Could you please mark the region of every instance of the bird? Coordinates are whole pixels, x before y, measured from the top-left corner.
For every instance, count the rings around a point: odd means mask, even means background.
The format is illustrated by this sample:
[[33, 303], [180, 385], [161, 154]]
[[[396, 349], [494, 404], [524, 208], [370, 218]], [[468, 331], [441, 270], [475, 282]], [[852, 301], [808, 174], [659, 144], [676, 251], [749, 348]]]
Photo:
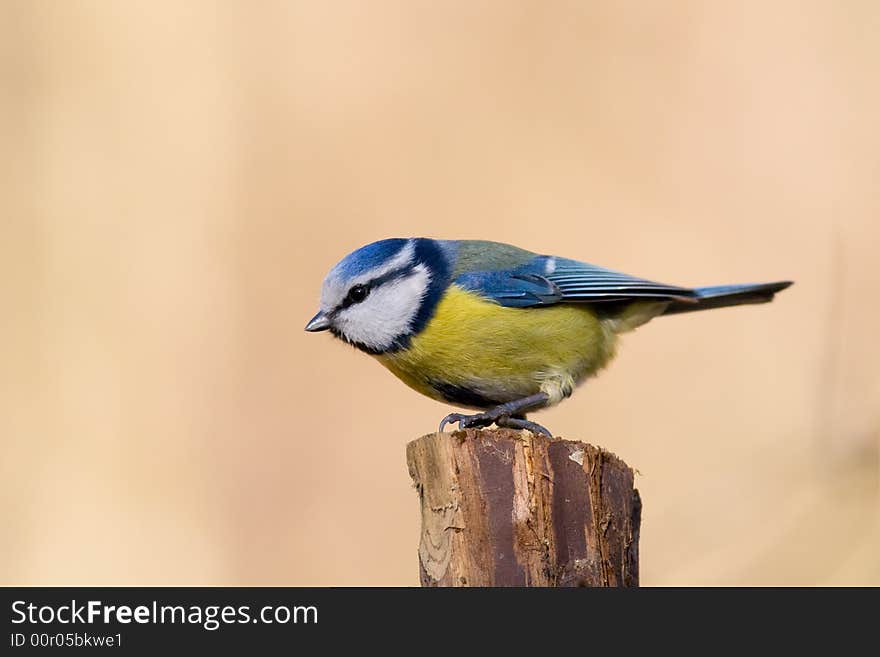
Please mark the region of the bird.
[[440, 433], [451, 423], [462, 429], [495, 426], [526, 430], [552, 437], [550, 430], [527, 419], [527, 413], [553, 406], [570, 396], [577, 386], [603, 369], [613, 359], [620, 336], [659, 316], [771, 301], [776, 293], [792, 285], [791, 281], [689, 288], [659, 283], [577, 260], [537, 253], [501, 242], [481, 240], [445, 240], [421, 237], [381, 239], [355, 250], [332, 267], [323, 282], [319, 310], [305, 326], [307, 332], [326, 331], [377, 360], [411, 388], [435, 400], [476, 411], [472, 414], [450, 413], [440, 421]]

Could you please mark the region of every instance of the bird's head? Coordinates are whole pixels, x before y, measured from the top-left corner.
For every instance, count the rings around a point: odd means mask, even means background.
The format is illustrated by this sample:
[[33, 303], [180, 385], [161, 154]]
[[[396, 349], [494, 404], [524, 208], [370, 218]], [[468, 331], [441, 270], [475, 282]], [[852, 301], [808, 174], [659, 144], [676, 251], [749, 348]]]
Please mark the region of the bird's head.
[[311, 332], [329, 330], [337, 337], [371, 354], [379, 354], [407, 347], [411, 337], [420, 331], [431, 317], [442, 294], [449, 283], [454, 248], [448, 243], [422, 238], [386, 239], [369, 244], [349, 254], [331, 269], [324, 280], [319, 311], [304, 328]]

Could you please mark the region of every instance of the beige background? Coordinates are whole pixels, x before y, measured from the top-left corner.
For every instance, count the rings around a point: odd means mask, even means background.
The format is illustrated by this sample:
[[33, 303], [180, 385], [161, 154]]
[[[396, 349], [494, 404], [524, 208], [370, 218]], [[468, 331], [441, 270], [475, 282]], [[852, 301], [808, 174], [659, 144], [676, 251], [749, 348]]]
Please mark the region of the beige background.
[[0, 301], [0, 519], [0, 584], [417, 584], [418, 505], [403, 462], [405, 442], [431, 430], [448, 408], [412, 393], [369, 358], [324, 335], [305, 334], [325, 271], [349, 250], [382, 237], [419, 235], [496, 239], [681, 285], [793, 278], [798, 283], [771, 305], [660, 319], [627, 338], [617, 363], [566, 403], [537, 417], [558, 433], [605, 445], [637, 468], [645, 507], [641, 548], [644, 584], [880, 584], [880, 394], [878, 229], [880, 4], [870, 1], [684, 2], [65, 2], [1, 0], [0, 5]]

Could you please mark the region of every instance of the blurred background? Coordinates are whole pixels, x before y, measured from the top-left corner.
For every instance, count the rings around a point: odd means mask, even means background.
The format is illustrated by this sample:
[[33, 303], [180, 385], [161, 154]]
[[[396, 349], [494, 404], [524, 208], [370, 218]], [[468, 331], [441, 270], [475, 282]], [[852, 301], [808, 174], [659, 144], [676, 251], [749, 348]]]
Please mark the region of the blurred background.
[[643, 584], [880, 584], [880, 264], [880, 125], [880, 5], [873, 1], [508, 1], [148, 2], [1, 0], [0, 5], [0, 445], [0, 584], [417, 585], [418, 502], [405, 466], [405, 443], [432, 430], [449, 408], [413, 393], [370, 358], [325, 335], [305, 334], [327, 268], [361, 244], [391, 236], [491, 238], [683, 285], [794, 279], [797, 284], [771, 304], [661, 319], [626, 337], [617, 362], [559, 407], [536, 416], [558, 434], [606, 446], [636, 468], [644, 505], [641, 551]]

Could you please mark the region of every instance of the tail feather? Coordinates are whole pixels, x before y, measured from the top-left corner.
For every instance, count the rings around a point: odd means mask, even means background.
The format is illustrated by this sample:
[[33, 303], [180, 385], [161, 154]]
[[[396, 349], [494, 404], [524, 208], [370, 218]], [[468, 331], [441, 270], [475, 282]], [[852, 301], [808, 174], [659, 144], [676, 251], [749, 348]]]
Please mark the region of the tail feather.
[[776, 293], [785, 289], [793, 284], [790, 280], [770, 283], [731, 285], [695, 288], [695, 297], [673, 301], [663, 314], [672, 314], [725, 307], [735, 305], [764, 303], [772, 301]]

